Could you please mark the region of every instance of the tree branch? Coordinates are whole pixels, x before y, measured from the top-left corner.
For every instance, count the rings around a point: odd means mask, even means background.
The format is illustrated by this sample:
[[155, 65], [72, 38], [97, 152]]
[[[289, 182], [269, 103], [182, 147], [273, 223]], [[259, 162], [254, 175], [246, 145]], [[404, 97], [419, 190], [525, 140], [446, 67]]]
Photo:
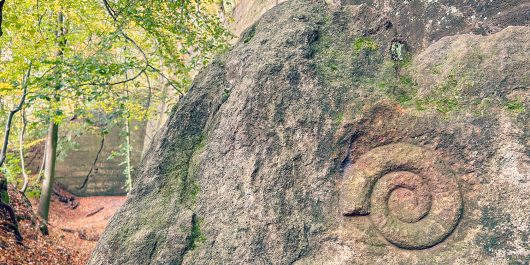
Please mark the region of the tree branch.
[[22, 85], [23, 89], [23, 94], [20, 100], [18, 105], [14, 109], [10, 111], [6, 124], [4, 132], [4, 139], [1, 151], [0, 152], [0, 167], [2, 166], [5, 161], [6, 157], [9, 140], [9, 138], [11, 130], [11, 126], [14, 115], [21, 110], [25, 101], [27, 94], [28, 80], [31, 73], [32, 67], [32, 63], [30, 63], [29, 67], [23, 79]]
[[3, 9], [5, 2], [5, 0], [0, 0], [0, 36], [4, 35], [3, 34], [2, 27], [3, 13]]
[[184, 94], [178, 87], [174, 85], [172, 80], [162, 73], [161, 70], [160, 70], [156, 68], [150, 64], [148, 64], [148, 67], [152, 69], [152, 70], [158, 74], [164, 79], [167, 81], [168, 81], [169, 85], [175, 89], [181, 96], [184, 96]]
[[105, 139], [105, 135], [103, 133], [102, 136], [102, 140], [101, 140], [99, 149], [97, 153], [94, 161], [90, 169], [81, 186], [80, 186], [76, 189], [80, 190], [85, 188], [92, 173], [96, 165], [100, 155], [104, 146]]
[[76, 87], [91, 86], [112, 86], [127, 83], [133, 81], [138, 78], [147, 71], [147, 67], [143, 69], [142, 69], [135, 75], [130, 78], [127, 78], [123, 80], [115, 82], [93, 83], [83, 83], [76, 86]]
[[109, 14], [113, 19], [116, 23], [117, 20], [115, 11], [114, 11], [110, 5], [107, 0], [103, 0], [104, 5], [106, 9]]
[[[184, 94], [178, 87], [173, 84], [172, 80], [165, 75], [158, 69], [151, 64], [146, 53], [144, 51], [137, 43], [124, 32], [122, 28], [118, 28], [120, 35], [132, 44], [141, 54], [145, 61], [145, 65], [144, 72], [148, 67], [154, 71], [166, 80], [182, 97]], [[115, 11], [111, 7], [108, 0], [102, 0], [106, 9], [108, 13], [115, 22], [118, 22], [117, 17]], [[136, 75], [131, 81], [135, 79], [143, 73], [142, 71]], [[129, 81], [125, 80], [117, 83], [118, 84], [123, 84]]]

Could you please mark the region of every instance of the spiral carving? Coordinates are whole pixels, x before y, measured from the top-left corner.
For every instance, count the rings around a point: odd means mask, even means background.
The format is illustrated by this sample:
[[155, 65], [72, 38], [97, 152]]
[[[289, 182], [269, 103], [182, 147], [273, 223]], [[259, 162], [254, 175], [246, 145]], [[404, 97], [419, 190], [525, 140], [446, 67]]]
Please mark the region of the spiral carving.
[[342, 186], [340, 203], [343, 215], [348, 216], [368, 215], [379, 232], [391, 243], [401, 248], [408, 249], [423, 249], [431, 247], [441, 242], [451, 234], [458, 223], [462, 212], [462, 197], [456, 180], [451, 170], [429, 149], [409, 144], [398, 143], [384, 146], [373, 149], [359, 158], [356, 162], [345, 170], [345, 181]]

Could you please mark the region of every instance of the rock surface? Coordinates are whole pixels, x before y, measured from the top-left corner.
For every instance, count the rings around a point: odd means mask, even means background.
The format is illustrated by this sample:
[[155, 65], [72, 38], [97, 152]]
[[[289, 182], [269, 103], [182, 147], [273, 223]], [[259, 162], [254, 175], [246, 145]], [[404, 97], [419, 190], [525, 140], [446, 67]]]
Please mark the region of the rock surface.
[[224, 6], [224, 10], [233, 21], [229, 25], [231, 31], [235, 36], [240, 37], [241, 33], [247, 28], [253, 24], [267, 11], [273, 7], [277, 5], [286, 1], [287, 0], [257, 0], [259, 1], [251, 0], [223, 0]]
[[529, 241], [530, 231], [530, 117], [529, 113], [530, 1], [381, 0], [347, 1], [329, 6], [320, 1], [292, 0], [274, 7], [243, 34], [239, 43], [198, 75], [189, 93], [173, 111], [168, 122], [141, 163], [135, 187], [126, 203], [113, 218], [93, 254], [90, 264], [526, 264], [530, 261]]

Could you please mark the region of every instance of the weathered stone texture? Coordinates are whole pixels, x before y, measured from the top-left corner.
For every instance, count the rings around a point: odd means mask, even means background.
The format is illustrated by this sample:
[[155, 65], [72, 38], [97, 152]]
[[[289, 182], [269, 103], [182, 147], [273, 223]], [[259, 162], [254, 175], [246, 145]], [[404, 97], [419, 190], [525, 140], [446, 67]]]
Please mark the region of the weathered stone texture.
[[329, 6], [318, 1], [292, 0], [273, 8], [243, 34], [240, 42], [199, 74], [189, 93], [173, 111], [168, 122], [141, 163], [135, 188], [124, 207], [114, 216], [93, 255], [91, 264], [525, 264], [530, 261], [529, 243], [530, 229], [529, 86], [530, 30], [527, 1], [383, 1], [343, 1], [342, 5]]

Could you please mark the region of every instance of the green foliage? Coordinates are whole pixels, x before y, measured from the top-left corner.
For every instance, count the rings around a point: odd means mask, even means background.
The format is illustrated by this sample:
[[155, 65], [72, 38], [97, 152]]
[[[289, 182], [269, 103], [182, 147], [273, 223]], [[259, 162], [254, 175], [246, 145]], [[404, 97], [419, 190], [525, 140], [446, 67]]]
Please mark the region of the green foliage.
[[40, 198], [41, 192], [41, 191], [40, 187], [36, 186], [30, 186], [26, 192], [23, 194], [25, 194], [27, 198], [32, 199], [36, 199]]
[[200, 186], [193, 180], [187, 180], [187, 183], [183, 183], [186, 187], [182, 189], [182, 195], [181, 193], [182, 202], [188, 205], [190, 205], [194, 204], [198, 194], [199, 194], [200, 190]]
[[459, 82], [454, 74], [450, 74], [445, 81], [441, 85], [434, 89], [428, 97], [422, 101], [418, 101], [434, 108], [438, 111], [444, 114], [451, 112], [459, 108], [460, 104], [460, 97]]
[[9, 195], [7, 191], [7, 181], [1, 173], [0, 176], [0, 201], [6, 204], [9, 204], [10, 202]]
[[0, 174], [4, 175], [8, 182], [13, 184], [16, 186], [18, 185], [18, 181], [20, 181], [20, 177], [22, 173], [19, 156], [13, 153], [9, 153], [6, 155], [6, 159], [5, 163], [1, 169], [1, 173]]
[[225, 102], [230, 96], [231, 91], [227, 89], [224, 89], [223, 92], [222, 98], [222, 102]]
[[[157, 114], [159, 104], [165, 103], [169, 110], [188, 89], [195, 73], [216, 55], [228, 49], [228, 41], [231, 37], [219, 16], [220, 8], [223, 3], [216, 0], [192, 1], [133, 1], [129, 0], [103, 1], [78, 0], [50, 1], [22, 0], [7, 2], [4, 11], [4, 35], [0, 39], [0, 114], [3, 118], [20, 98], [22, 78], [31, 62], [33, 67], [29, 82], [29, 92], [26, 103], [28, 128], [25, 138], [29, 143], [42, 142], [50, 120], [60, 125], [59, 159], [64, 159], [70, 150], [76, 150], [76, 138], [87, 132], [98, 134], [107, 132], [124, 121], [144, 121]], [[12, 181], [20, 172], [15, 169], [16, 156], [11, 156], [4, 170]], [[21, 128], [21, 121], [17, 116], [14, 125], [15, 129]], [[11, 142], [9, 151], [15, 153], [16, 147]], [[30, 150], [31, 146], [24, 145], [24, 151]], [[0, 126], [5, 122], [0, 117]]]
[[78, 128], [82, 128], [85, 126], [79, 125], [76, 126], [68, 126], [67, 128], [69, 129], [64, 136], [59, 139], [58, 144], [57, 161], [64, 161], [70, 151], [74, 151], [78, 149], [79, 145], [75, 138], [77, 138], [83, 134], [79, 132]]

